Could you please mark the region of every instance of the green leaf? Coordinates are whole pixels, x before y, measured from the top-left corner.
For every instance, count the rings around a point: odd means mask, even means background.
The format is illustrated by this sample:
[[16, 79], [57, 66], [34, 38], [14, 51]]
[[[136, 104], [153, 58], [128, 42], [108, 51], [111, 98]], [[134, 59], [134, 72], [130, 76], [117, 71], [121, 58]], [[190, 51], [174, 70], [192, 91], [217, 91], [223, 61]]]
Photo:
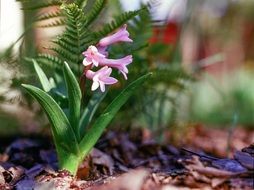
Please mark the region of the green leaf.
[[72, 153], [77, 155], [79, 153], [78, 142], [74, 133], [66, 116], [59, 106], [54, 100], [54, 99], [45, 92], [38, 88], [31, 85], [22, 84], [22, 85], [39, 103], [46, 113], [47, 116], [50, 122], [54, 140], [56, 147], [58, 155], [62, 156], [61, 155], [67, 152]]
[[83, 136], [85, 132], [85, 130], [88, 126], [92, 119], [99, 105], [106, 95], [107, 93], [105, 92], [103, 93], [98, 90], [95, 93], [89, 101], [89, 102], [82, 115], [80, 120], [79, 127], [80, 131], [80, 135]]
[[32, 60], [34, 67], [35, 70], [38, 76], [38, 77], [43, 89], [45, 92], [49, 92], [52, 88], [52, 86], [46, 75], [39, 65], [38, 64], [33, 58]]
[[68, 99], [64, 94], [59, 91], [57, 91], [59, 90], [55, 88], [51, 90], [50, 93], [50, 94], [57, 103], [62, 109], [68, 109], [69, 103]]
[[67, 62], [64, 62], [64, 67], [63, 69], [66, 87], [68, 92], [69, 108], [70, 113], [69, 114], [70, 123], [74, 131], [77, 136], [78, 140], [80, 139], [79, 132], [79, 123], [80, 115], [81, 97], [81, 91], [78, 83], [76, 79]]
[[119, 110], [129, 98], [137, 88], [139, 88], [148, 78], [151, 74], [152, 73], [149, 73], [139, 78], [133, 82], [116, 97], [112, 102], [106, 109], [102, 115], [97, 119], [92, 127], [87, 131], [85, 135], [82, 139], [79, 145], [80, 151], [81, 151], [81, 155], [85, 157], [96, 143], [99, 138], [102, 134], [104, 130], [108, 125]]

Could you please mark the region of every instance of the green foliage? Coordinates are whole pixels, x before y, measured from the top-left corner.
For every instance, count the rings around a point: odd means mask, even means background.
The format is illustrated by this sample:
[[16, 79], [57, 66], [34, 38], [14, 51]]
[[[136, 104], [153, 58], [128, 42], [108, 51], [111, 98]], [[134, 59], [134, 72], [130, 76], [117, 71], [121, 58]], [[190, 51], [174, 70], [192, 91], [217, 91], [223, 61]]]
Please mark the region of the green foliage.
[[141, 12], [142, 12], [142, 9], [136, 11], [132, 11], [126, 12], [116, 16], [114, 20], [109, 23], [105, 25], [104, 26], [101, 30], [92, 34], [94, 41], [98, 41], [101, 38], [109, 34], [115, 30], [120, 27], [128, 21], [136, 16]]
[[68, 94], [69, 110], [69, 117], [70, 123], [73, 128], [73, 130], [75, 133], [78, 140], [80, 139], [79, 128], [79, 123], [81, 104], [81, 91], [78, 83], [73, 73], [66, 62], [65, 63], [64, 62], [65, 66], [64, 65], [63, 70], [65, 81], [66, 86]]
[[149, 73], [139, 78], [126, 87], [111, 103], [95, 122], [91, 128], [87, 131], [80, 143], [81, 152], [83, 155], [87, 155], [88, 153], [95, 144], [105, 129], [114, 117], [119, 110], [130, 97], [134, 92], [139, 87], [150, 77], [151, 73]]
[[254, 80], [253, 76], [253, 72], [246, 70], [240, 70], [224, 78], [219, 81], [218, 80], [207, 76], [203, 76], [202, 81], [192, 86], [192, 94], [190, 102], [190, 114], [190, 120], [195, 121], [201, 122], [218, 126], [229, 126], [234, 120], [236, 114], [237, 116], [237, 124], [253, 127], [254, 119], [253, 120], [254, 104], [254, 92], [253, 88], [249, 88], [253, 85]]
[[[37, 88], [29, 85], [22, 85], [40, 104], [46, 113], [50, 122], [54, 140], [57, 150], [60, 168], [68, 169], [71, 173], [75, 174], [79, 164], [92, 148], [105, 129], [118, 111], [134, 92], [135, 89], [139, 88], [150, 75], [143, 76], [132, 83], [115, 98], [112, 103], [108, 102], [109, 105], [97, 120], [93, 119], [99, 106], [106, 94], [96, 92], [90, 99], [85, 108], [86, 100], [82, 102], [82, 93], [77, 78], [81, 76], [83, 67], [82, 62], [83, 58], [82, 53], [90, 45], [95, 44], [103, 37], [111, 33], [131, 19], [138, 15], [143, 10], [133, 11], [121, 14], [115, 17], [110, 23], [103, 25], [97, 30], [94, 23], [98, 18], [107, 1], [105, 0], [88, 1], [84, 0], [68, 1], [40, 1], [28, 0], [23, 2], [25, 10], [38, 10], [49, 7], [55, 7], [52, 11], [50, 10], [39, 15], [36, 20], [41, 27], [65, 26], [65, 31], [54, 39], [51, 47], [46, 47], [51, 53], [39, 53], [32, 61], [43, 90]], [[53, 77], [54, 85], [47, 77], [43, 70], [45, 69], [55, 71]]]
[[[73, 165], [69, 166], [68, 162], [70, 158], [68, 157], [73, 157], [73, 155], [78, 155], [79, 153], [78, 142], [75, 134], [66, 116], [59, 106], [54, 100], [54, 99], [45, 92], [41, 90], [40, 89], [30, 85], [23, 85], [23, 86], [40, 104], [46, 113], [49, 120], [51, 124], [52, 134], [53, 132], [54, 144], [55, 144], [58, 156], [59, 164], [61, 168], [69, 169], [72, 173], [76, 171], [77, 167], [73, 168]], [[72, 145], [70, 148], [70, 144]]]
[[[107, 0], [97, 0], [93, 2], [92, 1], [82, 0], [73, 1], [73, 3], [67, 3], [63, 1], [40, 1], [36, 2], [32, 0], [25, 1], [24, 9], [35, 10], [40, 10], [38, 9], [54, 6], [58, 7], [58, 9], [52, 11], [46, 12], [38, 16], [36, 20], [39, 24], [40, 27], [44, 27], [65, 26], [65, 31], [55, 39], [52, 41], [55, 45], [47, 48], [55, 53], [51, 54], [45, 53], [39, 54], [35, 58], [38, 63], [44, 64], [48, 67], [55, 69], [57, 72], [61, 72], [61, 68], [64, 61], [67, 61], [77, 77], [80, 75], [82, 70], [81, 67], [82, 67], [81, 63], [83, 58], [82, 53], [88, 46], [92, 44], [96, 44], [101, 38], [109, 34], [114, 31], [125, 23], [139, 14], [142, 10], [128, 12], [117, 15], [111, 22], [102, 26], [99, 30], [94, 32], [93, 27], [94, 22], [99, 16], [102, 10], [106, 5]], [[90, 9], [85, 7], [92, 3], [93, 3]], [[29, 5], [34, 4], [33, 7]]]
[[43, 89], [45, 92], [49, 92], [52, 88], [52, 84], [51, 84], [43, 70], [41, 69], [37, 62], [33, 59], [32, 62], [33, 60], [34, 67], [36, 72], [41, 84]]
[[90, 12], [88, 12], [88, 14], [86, 16], [86, 25], [88, 26], [95, 21], [95, 20], [100, 14], [100, 13], [105, 6], [106, 2], [106, 0], [98, 0], [94, 2], [93, 7], [92, 7]]
[[42, 14], [38, 16], [39, 17], [35, 20], [40, 21], [44, 21], [49, 19], [53, 19], [61, 17], [63, 17], [63, 16], [60, 10], [55, 10], [57, 11], [47, 12]]
[[[117, 118], [121, 118], [116, 121], [123, 126], [129, 126], [134, 124], [137, 126], [144, 126], [150, 128], [158, 137], [170, 125], [174, 125], [178, 113], [179, 107], [177, 103], [179, 95], [185, 92], [187, 84], [193, 80], [182, 68], [180, 64], [181, 62], [181, 54], [179, 57], [178, 44], [174, 44], [171, 45], [159, 43], [148, 43], [153, 34], [153, 30], [155, 26], [150, 14], [151, 9], [157, 6], [158, 1], [151, 1], [149, 6], [144, 6], [138, 16], [133, 18], [131, 24], [128, 25], [128, 30], [133, 41], [133, 44], [121, 44], [110, 48], [110, 56], [115, 57], [119, 57], [126, 54], [133, 54], [133, 62], [131, 65], [128, 77], [131, 78], [135, 78], [141, 74], [149, 72], [153, 73], [150, 82], [146, 84], [142, 91], [138, 91], [124, 107]], [[115, 94], [117, 94], [118, 90], [115, 90]], [[142, 96], [139, 94], [145, 94]]]
[[79, 127], [80, 131], [80, 134], [82, 137], [85, 133], [86, 128], [87, 129], [89, 124], [90, 124], [95, 113], [99, 106], [99, 105], [102, 101], [106, 95], [106, 91], [105, 93], [99, 92], [101, 91], [96, 91], [92, 97], [91, 98], [87, 106], [84, 110], [82, 115], [80, 119]]
[[74, 0], [75, 4], [79, 5], [77, 6], [81, 8], [85, 7], [88, 1], [89, 0], [75, 0], [75, 2]]
[[18, 0], [16, 1], [22, 2], [24, 6], [23, 9], [26, 10], [35, 10], [45, 8], [49, 8], [49, 7], [61, 5], [62, 1], [60, 0], [44, 0], [40, 1], [36, 0]]

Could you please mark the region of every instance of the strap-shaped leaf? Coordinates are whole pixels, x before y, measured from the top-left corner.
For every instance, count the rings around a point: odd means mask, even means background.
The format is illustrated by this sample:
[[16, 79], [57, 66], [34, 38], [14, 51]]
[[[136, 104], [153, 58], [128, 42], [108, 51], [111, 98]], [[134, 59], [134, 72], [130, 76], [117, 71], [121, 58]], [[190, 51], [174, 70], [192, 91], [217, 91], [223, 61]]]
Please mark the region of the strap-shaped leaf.
[[80, 120], [79, 127], [80, 131], [80, 135], [83, 136], [85, 132], [85, 130], [91, 121], [99, 105], [106, 95], [107, 93], [105, 92], [103, 93], [98, 90], [99, 91], [96, 91], [89, 101], [89, 102], [82, 115]]
[[70, 123], [74, 131], [77, 136], [78, 140], [80, 139], [79, 132], [79, 124], [80, 114], [81, 96], [81, 91], [78, 83], [76, 79], [67, 62], [64, 62], [64, 67], [63, 69], [66, 87], [68, 92], [69, 108], [70, 113], [69, 114]]
[[102, 115], [97, 119], [92, 127], [87, 131], [85, 135], [82, 139], [79, 145], [80, 151], [81, 151], [81, 155], [85, 157], [90, 151], [97, 141], [103, 132], [105, 128], [106, 128], [113, 118], [118, 111], [124, 104], [126, 102], [136, 89], [140, 87], [148, 78], [151, 74], [152, 73], [149, 73], [139, 78], [133, 82], [122, 91], [111, 103], [106, 109]]
[[32, 59], [33, 65], [38, 77], [43, 89], [45, 92], [49, 92], [52, 88], [52, 86], [46, 75], [42, 69], [41, 68], [36, 61], [37, 60]]
[[39, 103], [46, 113], [49, 120], [51, 124], [51, 127], [56, 147], [57, 150], [60, 155], [64, 152], [69, 152], [74, 154], [78, 154], [79, 152], [78, 143], [75, 135], [73, 129], [72, 129], [68, 120], [64, 113], [59, 106], [54, 100], [54, 99], [45, 92], [38, 88], [31, 85], [22, 84], [22, 85]]

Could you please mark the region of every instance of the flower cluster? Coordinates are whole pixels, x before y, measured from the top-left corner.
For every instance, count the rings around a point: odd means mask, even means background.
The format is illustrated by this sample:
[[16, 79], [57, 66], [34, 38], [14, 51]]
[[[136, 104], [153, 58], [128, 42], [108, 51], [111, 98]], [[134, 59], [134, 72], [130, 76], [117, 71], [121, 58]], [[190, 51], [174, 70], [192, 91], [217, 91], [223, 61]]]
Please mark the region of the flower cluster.
[[[110, 76], [112, 69], [116, 69], [120, 72], [121, 72], [125, 79], [127, 80], [128, 69], [127, 66], [128, 65], [132, 62], [132, 55], [128, 55], [122, 58], [118, 59], [109, 59], [107, 50], [108, 46], [119, 42], [132, 42], [132, 39], [129, 38], [129, 34], [127, 30], [126, 31], [127, 25], [124, 25], [115, 33], [109, 36], [102, 38], [96, 46], [90, 45], [87, 50], [83, 52], [83, 56], [85, 57], [83, 61], [83, 65], [86, 66], [85, 73], [84, 73], [87, 79], [93, 80], [92, 89], [91, 87], [92, 91], [93, 91], [100, 87], [100, 89], [103, 93], [105, 90], [105, 85], [110, 85], [114, 84], [118, 82], [118, 80]], [[91, 69], [95, 67], [102, 67], [96, 71], [92, 71]]]

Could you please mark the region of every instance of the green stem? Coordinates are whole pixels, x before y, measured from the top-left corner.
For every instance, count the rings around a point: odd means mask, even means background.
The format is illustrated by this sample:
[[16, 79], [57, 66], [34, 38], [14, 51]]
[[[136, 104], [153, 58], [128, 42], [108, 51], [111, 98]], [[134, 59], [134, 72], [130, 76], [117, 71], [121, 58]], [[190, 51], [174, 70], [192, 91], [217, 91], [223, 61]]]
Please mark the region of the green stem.
[[82, 160], [82, 158], [76, 155], [70, 154], [66, 154], [64, 155], [59, 155], [59, 159], [58, 157], [59, 163], [59, 167], [60, 169], [64, 169], [68, 170], [71, 174], [75, 176], [77, 172], [79, 166]]

